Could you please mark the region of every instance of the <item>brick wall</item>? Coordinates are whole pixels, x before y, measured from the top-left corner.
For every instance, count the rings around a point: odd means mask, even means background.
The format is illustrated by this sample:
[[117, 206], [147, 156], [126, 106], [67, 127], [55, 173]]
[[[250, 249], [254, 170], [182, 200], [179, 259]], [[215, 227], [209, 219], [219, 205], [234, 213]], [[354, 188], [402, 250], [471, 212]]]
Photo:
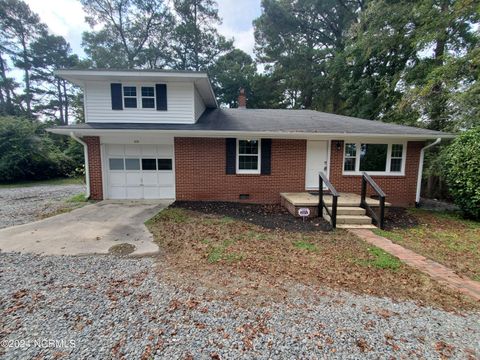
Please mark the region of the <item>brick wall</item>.
[[[408, 142], [407, 147], [407, 154], [405, 168], [405, 176], [371, 176], [387, 195], [385, 200], [397, 206], [412, 206], [415, 202], [416, 188], [420, 151], [425, 142]], [[335, 149], [337, 140], [333, 140], [331, 148], [331, 159], [330, 178], [331, 182], [338, 191], [343, 192], [352, 192], [360, 194], [361, 190], [361, 176], [349, 176], [342, 175], [343, 157], [343, 141], [339, 141], [341, 145], [339, 150]], [[373, 194], [369, 185], [370, 193]]]
[[100, 138], [97, 136], [87, 136], [82, 139], [87, 145], [88, 151], [89, 172], [90, 182], [90, 198], [94, 200], [103, 200], [102, 175], [102, 166], [100, 144]]
[[271, 175], [226, 175], [225, 171], [226, 163], [226, 156], [225, 139], [219, 138], [175, 138], [176, 190], [176, 200], [202, 200], [225, 201], [239, 201], [239, 194], [250, 194], [250, 198], [245, 201], [259, 203], [280, 203], [279, 192], [297, 192], [304, 191], [305, 181], [306, 140], [294, 140], [272, 139], [272, 150]]

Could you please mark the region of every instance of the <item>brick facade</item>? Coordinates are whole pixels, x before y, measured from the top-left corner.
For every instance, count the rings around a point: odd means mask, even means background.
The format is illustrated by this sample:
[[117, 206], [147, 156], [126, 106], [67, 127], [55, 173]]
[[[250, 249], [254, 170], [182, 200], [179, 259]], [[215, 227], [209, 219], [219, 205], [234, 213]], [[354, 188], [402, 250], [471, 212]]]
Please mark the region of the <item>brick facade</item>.
[[226, 150], [225, 139], [219, 138], [175, 138], [176, 196], [177, 200], [239, 201], [239, 194], [250, 194], [249, 199], [245, 202], [264, 203], [280, 203], [280, 192], [298, 192], [305, 190], [306, 140], [294, 140], [272, 139], [272, 148], [271, 175], [226, 175]]
[[[424, 142], [408, 142], [405, 167], [405, 176], [371, 176], [387, 195], [386, 200], [396, 206], [412, 206], [415, 202], [418, 168], [421, 148], [424, 146]], [[351, 192], [360, 194], [361, 190], [361, 176], [342, 175], [344, 145], [344, 141], [338, 141], [341, 147], [337, 150], [336, 146], [337, 140], [333, 140], [331, 150], [330, 181], [337, 190], [341, 192]], [[373, 194], [369, 185], [369, 193]]]
[[89, 172], [90, 182], [90, 198], [94, 200], [103, 200], [102, 173], [102, 164], [101, 155], [100, 138], [97, 136], [87, 136], [82, 139], [87, 145], [88, 151]]

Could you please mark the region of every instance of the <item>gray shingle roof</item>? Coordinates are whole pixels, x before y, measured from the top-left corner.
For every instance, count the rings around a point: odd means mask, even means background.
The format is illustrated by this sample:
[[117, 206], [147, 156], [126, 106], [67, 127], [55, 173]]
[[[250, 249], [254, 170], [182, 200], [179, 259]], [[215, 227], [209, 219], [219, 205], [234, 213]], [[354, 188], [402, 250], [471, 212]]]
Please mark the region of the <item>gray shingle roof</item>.
[[435, 136], [444, 137], [448, 135], [442, 132], [413, 127], [381, 122], [309, 110], [251, 109], [207, 109], [196, 124], [168, 124], [124, 123], [91, 123], [74, 125], [66, 127], [57, 127], [63, 129], [104, 129], [147, 130], [173, 130], [243, 132], [263, 132], [296, 133], [341, 134], [405, 135], [426, 136], [431, 137]]

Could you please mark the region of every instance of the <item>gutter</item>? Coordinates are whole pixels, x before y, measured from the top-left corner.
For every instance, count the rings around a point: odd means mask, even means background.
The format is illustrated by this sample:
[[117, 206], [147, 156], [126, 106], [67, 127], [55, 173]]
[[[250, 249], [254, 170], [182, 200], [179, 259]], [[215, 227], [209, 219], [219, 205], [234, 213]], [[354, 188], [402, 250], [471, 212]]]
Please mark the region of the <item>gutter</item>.
[[437, 138], [434, 142], [422, 148], [420, 154], [419, 166], [417, 178], [416, 196], [415, 205], [417, 207], [419, 207], [420, 203], [421, 185], [423, 173], [424, 157], [425, 150], [426, 150], [440, 143], [441, 142], [441, 138]]
[[82, 145], [83, 145], [84, 149], [85, 168], [86, 188], [86, 198], [89, 199], [90, 197], [90, 185], [89, 172], [88, 151], [88, 147], [86, 143], [75, 135], [74, 132], [70, 132], [70, 137]]

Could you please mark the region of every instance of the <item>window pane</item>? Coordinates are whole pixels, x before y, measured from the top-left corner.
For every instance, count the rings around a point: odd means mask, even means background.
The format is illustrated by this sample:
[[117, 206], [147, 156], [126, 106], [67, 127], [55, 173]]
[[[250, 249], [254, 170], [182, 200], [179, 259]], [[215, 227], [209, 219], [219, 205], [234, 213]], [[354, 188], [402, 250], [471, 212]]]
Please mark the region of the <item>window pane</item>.
[[135, 98], [124, 98], [124, 104], [125, 108], [137, 108], [137, 99]]
[[158, 170], [172, 170], [172, 159], [158, 159]]
[[356, 144], [348, 143], [346, 144], [345, 145], [345, 156], [348, 157], [355, 157], [356, 155]]
[[142, 98], [142, 108], [154, 108], [154, 98]]
[[388, 145], [386, 144], [362, 144], [360, 151], [360, 171], [386, 171], [386, 161], [387, 157]]
[[109, 160], [109, 166], [110, 170], [124, 170], [124, 162], [123, 158], [112, 158], [110, 159]]
[[356, 159], [354, 158], [346, 158], [345, 161], [344, 167], [344, 171], [355, 171], [355, 165]]
[[136, 95], [136, 87], [132, 86], [124, 86], [124, 96], [131, 96], [135, 97]]
[[239, 170], [258, 170], [258, 156], [247, 156], [241, 155], [243, 156], [239, 156]]
[[126, 170], [140, 170], [140, 163], [139, 159], [125, 159], [125, 166]]
[[401, 158], [397, 158], [395, 159], [391, 159], [391, 172], [401, 172], [402, 160]]
[[142, 159], [142, 170], [156, 170], [156, 159]]
[[154, 97], [154, 88], [152, 87], [141, 87], [142, 97]]
[[239, 143], [239, 154], [258, 154], [258, 141], [256, 140], [240, 140]]
[[403, 149], [403, 145], [401, 144], [393, 144], [392, 147], [392, 152], [391, 157], [397, 158], [401, 158], [402, 157]]

